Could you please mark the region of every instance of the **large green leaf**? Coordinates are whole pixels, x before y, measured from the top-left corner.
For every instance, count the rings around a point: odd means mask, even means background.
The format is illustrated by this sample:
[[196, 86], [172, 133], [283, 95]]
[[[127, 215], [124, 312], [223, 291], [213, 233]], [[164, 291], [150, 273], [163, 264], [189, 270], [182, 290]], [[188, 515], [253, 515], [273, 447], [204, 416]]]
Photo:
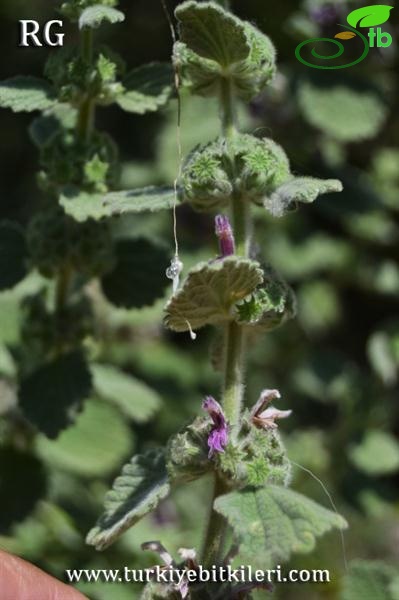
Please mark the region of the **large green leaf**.
[[353, 27], [366, 27], [368, 28], [383, 24], [388, 20], [393, 6], [383, 5], [374, 5], [370, 6], [367, 6], [356, 9], [349, 13], [346, 21]]
[[147, 422], [159, 408], [161, 404], [161, 399], [158, 394], [144, 383], [110, 365], [96, 364], [91, 367], [95, 392], [102, 398], [111, 402], [120, 408], [126, 416], [139, 423]]
[[115, 408], [103, 402], [88, 399], [82, 412], [78, 417], [76, 423], [61, 433], [57, 440], [49, 440], [43, 436], [39, 436], [37, 443], [37, 450], [43, 461], [58, 469], [64, 470], [85, 477], [103, 477], [114, 471], [132, 450], [132, 436], [130, 430], [123, 417]]
[[379, 430], [370, 430], [365, 433], [363, 441], [358, 445], [350, 449], [350, 458], [357, 468], [371, 476], [382, 475], [393, 473], [399, 470], [399, 445], [395, 438], [390, 434]]
[[2, 222], [0, 225], [0, 290], [4, 290], [13, 287], [23, 279], [27, 273], [27, 261], [28, 257], [24, 233], [18, 225], [10, 222]]
[[232, 309], [235, 304], [253, 292], [263, 280], [263, 272], [258, 263], [250, 260], [233, 257], [229, 257], [222, 260], [217, 260], [211, 263], [201, 263], [190, 271], [180, 290], [172, 297], [165, 309], [166, 314], [165, 319], [166, 326], [175, 331], [187, 331], [191, 328], [196, 329], [209, 324], [215, 324], [234, 319]]
[[170, 489], [163, 450], [151, 450], [144, 454], [133, 457], [131, 461], [123, 467], [121, 475], [114, 482], [112, 490], [107, 493], [104, 503], [104, 512], [93, 529], [89, 533], [87, 537], [87, 543], [94, 546], [100, 551], [110, 545], [126, 530], [147, 514], [156, 508], [160, 501], [168, 495]]
[[151, 305], [158, 299], [162, 297], [169, 282], [164, 274], [168, 266], [170, 259], [169, 253], [163, 246], [157, 245], [144, 238], [124, 239], [117, 242], [115, 249], [117, 259], [115, 266], [111, 272], [104, 276], [101, 282], [103, 291], [108, 300], [115, 305], [127, 308], [139, 308]]
[[200, 56], [214, 61], [225, 67], [244, 59], [249, 55], [250, 49], [245, 32], [244, 23], [240, 20], [220, 7], [211, 2], [200, 3], [190, 0], [179, 5], [175, 12], [179, 25], [180, 39], [192, 50]]
[[349, 571], [345, 576], [343, 580], [343, 588], [340, 596], [340, 600], [394, 600], [394, 596], [391, 593], [391, 585], [398, 571], [381, 561], [372, 561], [356, 560], [351, 563]]
[[20, 112], [24, 111], [29, 112], [37, 110], [41, 111], [51, 107], [55, 102], [55, 95], [53, 90], [49, 84], [44, 80], [35, 77], [27, 76], [17, 76], [0, 82], [0, 107], [6, 108], [10, 108], [15, 112]]
[[341, 142], [346, 143], [373, 138], [382, 127], [387, 115], [387, 107], [381, 95], [373, 88], [358, 89], [339, 82], [322, 85], [309, 81], [305, 81], [300, 84], [298, 92], [298, 101], [302, 114], [309, 124], [319, 129], [328, 136]]
[[4, 533], [8, 531], [13, 523], [23, 520], [34, 508], [38, 500], [42, 498], [46, 492], [46, 475], [41, 461], [33, 455], [26, 452], [10, 446], [4, 446], [0, 448], [0, 495], [1, 499], [0, 522], [0, 533]]
[[343, 188], [342, 184], [339, 180], [331, 179], [326, 180], [309, 177], [295, 177], [282, 185], [268, 198], [265, 199], [264, 204], [265, 208], [271, 212], [275, 216], [283, 216], [287, 210], [291, 205], [299, 202], [304, 203], [311, 203], [317, 199], [319, 195], [336, 192], [341, 192]]
[[97, 219], [125, 214], [132, 214], [144, 212], [153, 212], [172, 208], [176, 200], [174, 188], [165, 186], [163, 187], [150, 186], [143, 188], [109, 193], [104, 195], [81, 193], [75, 188], [64, 189], [59, 201], [67, 214], [73, 217], [76, 221], [83, 222], [90, 218]]
[[215, 502], [215, 510], [224, 516], [229, 522], [240, 545], [240, 559], [246, 564], [252, 564], [254, 568], [265, 569], [272, 568], [277, 564], [288, 560], [292, 553], [306, 553], [312, 551], [315, 546], [316, 538], [334, 528], [343, 529], [347, 526], [346, 521], [339, 515], [328, 510], [302, 495], [286, 488], [269, 485], [263, 488], [230, 493], [220, 497]]
[[91, 389], [91, 376], [83, 355], [79, 352], [73, 352], [61, 356], [42, 366], [26, 377], [21, 382], [19, 392], [19, 403], [22, 410], [27, 419], [49, 438], [56, 438], [60, 431], [68, 426], [74, 419], [74, 413], [81, 408], [83, 401], [89, 396]]
[[137, 68], [128, 73], [123, 81], [123, 85], [125, 90], [121, 95], [117, 96], [116, 101], [119, 106], [126, 111], [138, 114], [142, 114], [155, 111], [166, 104], [172, 94], [173, 84], [173, 71], [171, 65], [167, 63], [155, 63], [155, 62]]
[[120, 11], [111, 7], [98, 4], [99, 5], [90, 6], [81, 13], [79, 20], [79, 28], [81, 29], [85, 27], [94, 28], [100, 26], [103, 21], [114, 24], [125, 20], [124, 14]]

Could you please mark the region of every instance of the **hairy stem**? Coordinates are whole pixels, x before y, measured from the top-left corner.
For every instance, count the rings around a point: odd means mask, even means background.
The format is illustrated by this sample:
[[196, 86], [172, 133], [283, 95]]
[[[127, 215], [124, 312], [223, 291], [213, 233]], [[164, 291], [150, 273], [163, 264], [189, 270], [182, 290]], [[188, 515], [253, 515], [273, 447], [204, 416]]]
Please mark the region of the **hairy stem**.
[[[230, 435], [235, 436], [238, 432], [242, 408], [244, 369], [245, 335], [242, 327], [234, 321], [225, 325], [224, 338], [224, 357], [222, 402], [224, 411], [230, 426]], [[203, 564], [208, 567], [221, 562], [226, 530], [226, 522], [224, 518], [213, 510], [214, 501], [219, 496], [227, 492], [228, 488], [216, 473], [214, 479], [214, 486], [202, 555]], [[250, 214], [247, 201], [238, 194], [234, 194], [232, 205], [232, 223], [235, 237], [236, 249], [236, 254], [243, 257], [247, 257], [249, 253], [251, 226]], [[227, 145], [227, 151], [229, 154], [229, 146], [237, 133], [235, 115], [235, 107], [233, 91], [230, 80], [226, 79], [222, 81], [220, 93], [222, 127]], [[232, 164], [234, 172], [233, 156]]]

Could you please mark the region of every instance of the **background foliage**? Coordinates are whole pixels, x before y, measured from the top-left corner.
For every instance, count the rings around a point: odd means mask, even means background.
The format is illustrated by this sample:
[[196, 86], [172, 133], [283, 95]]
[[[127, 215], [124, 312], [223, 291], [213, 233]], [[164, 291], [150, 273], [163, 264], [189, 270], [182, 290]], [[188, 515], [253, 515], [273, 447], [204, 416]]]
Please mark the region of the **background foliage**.
[[[251, 347], [249, 393], [256, 397], [264, 384], [278, 388], [294, 415], [281, 426], [291, 459], [311, 471], [325, 483], [351, 527], [345, 535], [347, 560], [358, 560], [345, 575], [340, 534], [331, 534], [320, 541], [317, 552], [294, 559], [292, 567], [331, 569], [332, 584], [285, 586], [275, 591], [275, 598], [330, 598], [355, 600], [374, 585], [381, 598], [398, 598], [397, 579], [388, 567], [398, 562], [399, 518], [398, 489], [399, 466], [398, 419], [399, 333], [398, 307], [399, 291], [399, 156], [398, 79], [398, 17], [393, 10], [389, 27], [395, 43], [383, 54], [377, 50], [354, 69], [332, 73], [314, 72], [297, 62], [293, 53], [298, 42], [321, 32], [330, 37], [341, 17], [362, 4], [355, 2], [289, 1], [270, 7], [262, 0], [232, 3], [235, 13], [255, 23], [272, 38], [279, 52], [279, 74], [272, 88], [240, 112], [241, 128], [266, 132], [284, 146], [296, 172], [343, 180], [344, 193], [320, 198], [316, 204], [276, 221], [259, 212], [258, 231], [267, 256], [294, 288], [299, 299], [298, 318]], [[0, 424], [0, 545], [27, 558], [62, 579], [65, 568], [108, 568], [150, 566], [155, 559], [140, 552], [140, 544], [156, 535], [174, 555], [178, 547], [198, 545], [207, 492], [200, 481], [174, 493], [177, 509], [168, 501], [101, 555], [84, 543], [84, 536], [99, 514], [103, 495], [121, 465], [133, 453], [162, 443], [197, 413], [204, 393], [217, 393], [218, 377], [208, 364], [209, 332], [203, 329], [196, 340], [164, 330], [161, 324], [163, 300], [143, 311], [111, 308], [99, 295], [94, 298], [101, 326], [100, 360], [115, 367], [98, 365], [92, 374], [97, 395], [88, 402], [74, 425], [53, 441], [41, 435], [30, 449], [22, 424], [12, 410], [16, 396], [12, 384], [15, 367], [10, 349], [17, 341], [22, 301], [38, 283], [29, 279], [12, 291], [0, 293], [0, 411], [5, 417]], [[110, 132], [120, 147], [123, 164], [121, 188], [172, 183], [177, 171], [175, 100], [160, 113], [138, 116], [113, 107], [98, 111], [97, 128]], [[31, 117], [0, 110], [1, 143], [0, 217], [26, 224], [41, 199], [35, 180], [38, 158], [27, 132]], [[161, 5], [138, 0], [133, 3], [122, 0], [119, 7], [126, 13], [126, 22], [101, 29], [100, 38], [127, 59], [130, 68], [155, 60], [169, 61], [172, 39]], [[53, 7], [43, 0], [32, 7], [20, 1], [3, 0], [0, 11], [1, 80], [19, 73], [40, 76], [48, 49], [17, 49], [17, 20], [22, 18], [53, 19]], [[217, 254], [211, 219], [183, 206], [178, 213], [178, 232], [186, 269], [201, 258], [207, 243], [210, 253]], [[182, 138], [184, 151], [215, 136], [218, 109], [207, 100], [182, 98]], [[126, 216], [115, 224], [120, 236], [133, 238], [138, 232], [171, 248], [171, 214], [163, 212], [154, 215]], [[294, 466], [294, 488], [327, 506], [328, 501], [320, 485], [305, 470]], [[132, 586], [93, 584], [80, 587], [93, 600], [132, 598]], [[135, 379], [112, 379], [112, 368], [121, 369]], [[66, 34], [69, 42], [76, 32]]]

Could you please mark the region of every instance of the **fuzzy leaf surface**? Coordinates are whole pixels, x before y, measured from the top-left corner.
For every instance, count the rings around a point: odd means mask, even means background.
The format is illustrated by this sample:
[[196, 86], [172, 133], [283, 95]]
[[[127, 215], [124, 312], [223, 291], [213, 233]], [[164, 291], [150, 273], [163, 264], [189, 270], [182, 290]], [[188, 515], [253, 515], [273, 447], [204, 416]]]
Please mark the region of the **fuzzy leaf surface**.
[[27, 260], [28, 256], [24, 234], [22, 230], [17, 224], [9, 222], [2, 222], [0, 225], [0, 291], [14, 287], [18, 283], [27, 275]]
[[116, 256], [116, 263], [113, 269], [101, 279], [103, 293], [112, 304], [128, 308], [139, 308], [152, 305], [155, 301], [163, 296], [165, 290], [169, 283], [166, 277], [160, 277], [159, 274], [165, 272], [170, 260], [169, 251], [163, 247], [144, 238], [122, 239], [118, 241], [115, 248]]
[[94, 364], [91, 368], [93, 379], [94, 390], [100, 397], [118, 406], [123, 413], [134, 421], [139, 423], [143, 423], [149, 420], [159, 408], [161, 404], [161, 399], [157, 393], [144, 383], [129, 375], [110, 365]]
[[271, 194], [270, 198], [266, 198], [264, 202], [265, 208], [270, 211], [273, 215], [278, 217], [284, 215], [291, 205], [299, 202], [304, 203], [311, 203], [316, 200], [318, 196], [329, 193], [340, 192], [344, 189], [340, 180], [330, 179], [325, 180], [309, 177], [297, 177], [288, 181], [279, 187], [276, 191]]
[[65, 189], [59, 200], [66, 213], [78, 221], [82, 222], [90, 218], [99, 219], [124, 214], [129, 214], [145, 212], [153, 212], [172, 208], [175, 201], [175, 193], [173, 188], [164, 186], [166, 187], [149, 186], [149, 187], [117, 192], [112, 192], [105, 195], [79, 193], [75, 188]]
[[218, 498], [215, 502], [215, 510], [224, 516], [231, 526], [240, 545], [240, 560], [245, 560], [244, 564], [251, 564], [255, 568], [264, 569], [273, 568], [276, 564], [286, 561], [294, 553], [306, 553], [314, 550], [316, 539], [333, 528], [345, 529], [347, 524], [343, 517], [328, 510], [302, 495], [287, 488], [271, 485], [263, 488], [233, 492]]
[[88, 544], [95, 546], [97, 550], [102, 550], [110, 545], [125, 531], [147, 514], [155, 509], [161, 500], [167, 496], [170, 489], [163, 450], [151, 450], [144, 454], [133, 457], [131, 461], [123, 467], [121, 475], [115, 479], [112, 489], [106, 494], [104, 504], [104, 512], [93, 529], [89, 533], [86, 540]]
[[91, 389], [91, 376], [84, 357], [80, 352], [73, 352], [61, 356], [39, 368], [22, 380], [19, 391], [19, 403], [26, 418], [49, 438], [53, 439], [74, 420], [73, 413], [80, 409], [84, 400], [89, 396]]
[[398, 570], [381, 561], [361, 560], [357, 560], [350, 563], [349, 571], [345, 576], [343, 580], [343, 588], [340, 596], [340, 600], [395, 600], [395, 596], [391, 593], [392, 589], [391, 585], [395, 579], [395, 573], [398, 578]]
[[54, 91], [47, 81], [31, 76], [15, 76], [0, 83], [0, 107], [5, 108], [9, 108], [15, 112], [31, 112], [37, 110], [42, 111], [51, 107], [56, 102]]
[[165, 320], [166, 326], [175, 331], [189, 331], [189, 323], [194, 330], [209, 324], [215, 324], [233, 319], [232, 308], [236, 303], [252, 293], [263, 280], [263, 272], [258, 263], [250, 260], [233, 257], [229, 257], [222, 260], [218, 260], [211, 263], [201, 263], [190, 271], [180, 290], [172, 297], [165, 309], [166, 313]]
[[84, 27], [95, 28], [99, 27], [103, 21], [113, 24], [124, 21], [126, 16], [120, 11], [112, 7], [98, 4], [87, 8], [81, 13], [79, 20], [79, 28], [83, 29]]
[[154, 62], [137, 68], [128, 73], [123, 82], [125, 91], [115, 99], [117, 103], [125, 111], [139, 114], [156, 111], [167, 103], [172, 93], [173, 85], [173, 71], [171, 67], [168, 63], [159, 63]]

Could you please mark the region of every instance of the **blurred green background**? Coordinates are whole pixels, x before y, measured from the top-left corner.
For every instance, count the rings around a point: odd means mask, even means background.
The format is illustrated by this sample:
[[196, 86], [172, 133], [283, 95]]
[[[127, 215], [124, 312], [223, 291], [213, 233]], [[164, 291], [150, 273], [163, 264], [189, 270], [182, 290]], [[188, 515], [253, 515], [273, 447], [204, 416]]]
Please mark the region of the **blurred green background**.
[[[399, 86], [399, 11], [395, 8], [386, 27], [394, 38], [391, 48], [371, 51], [367, 59], [352, 69], [327, 72], [309, 69], [297, 61], [293, 52], [300, 41], [321, 34], [330, 38], [351, 9], [364, 5], [357, 2], [290, 1], [271, 3], [260, 0], [233, 1], [232, 9], [270, 35], [277, 48], [279, 73], [272, 88], [239, 112], [242, 129], [275, 138], [285, 149], [296, 172], [341, 179], [346, 187], [342, 194], [324, 197], [277, 221], [258, 210], [256, 238], [262, 253], [295, 289], [298, 299], [298, 318], [249, 347], [246, 395], [255, 401], [261, 389], [278, 387], [282, 395], [281, 408], [293, 408], [293, 416], [280, 425], [291, 459], [320, 478], [351, 525], [345, 537], [347, 559], [369, 559], [381, 578], [387, 565], [399, 561], [399, 382]], [[209, 361], [211, 331], [203, 330], [194, 343], [187, 335], [172, 334], [162, 328], [162, 303], [140, 312], [111, 309], [100, 302], [102, 357], [149, 385], [160, 409], [150, 421], [141, 425], [129, 419], [129, 407], [119, 410], [94, 399], [61, 443], [38, 439], [32, 464], [0, 450], [0, 546], [21, 555], [63, 580], [65, 568], [133, 568], [154, 563], [154, 556], [141, 554], [140, 543], [157, 538], [174, 554], [179, 546], [198, 546], [207, 499], [207, 482], [198, 482], [175, 492], [174, 501], [166, 500], [154, 516], [147, 518], [102, 554], [85, 545], [83, 538], [99, 514], [103, 495], [122, 464], [136, 450], [163, 443], [198, 412], [203, 394], [218, 394], [218, 378]], [[176, 100], [158, 115], [135, 116], [113, 108], [99, 109], [96, 123], [118, 141], [123, 166], [120, 188], [172, 182], [177, 173]], [[36, 185], [37, 154], [27, 133], [31, 115], [0, 111], [0, 214], [25, 224], [37, 206], [40, 193]], [[101, 39], [121, 54], [130, 68], [154, 60], [169, 61], [172, 39], [160, 0], [122, 0], [119, 7], [127, 14], [125, 23], [101, 30]], [[21, 0], [2, 0], [0, 11], [0, 80], [18, 74], [41, 75], [48, 48], [20, 49], [17, 44], [18, 19], [33, 18], [43, 22], [56, 16], [53, 2], [37, 0], [33, 6]], [[306, 584], [279, 587], [273, 597], [284, 599], [361, 599], [348, 590], [340, 534], [331, 534], [321, 541], [313, 554], [294, 558], [293, 568], [330, 568], [332, 582], [325, 586]], [[178, 235], [185, 268], [217, 253], [211, 218], [182, 207], [178, 212]], [[218, 130], [218, 113], [213, 101], [182, 97], [182, 140], [185, 153], [198, 143], [212, 138]], [[122, 218], [117, 226], [126, 234], [144, 233], [173, 244], [171, 215], [163, 214]], [[18, 301], [25, 290], [0, 294], [0, 342], [11, 344], [18, 334]], [[87, 584], [80, 587], [92, 600], [122, 600], [138, 596], [141, 589], [125, 585]], [[320, 484], [306, 471], [295, 466], [293, 487], [327, 506], [329, 501]], [[6, 359], [0, 356], [0, 392], [2, 413], [9, 391]], [[387, 599], [399, 599], [399, 579], [391, 581]], [[74, 41], [76, 32], [67, 28], [66, 43]], [[136, 405], [142, 391], [129, 390]]]

